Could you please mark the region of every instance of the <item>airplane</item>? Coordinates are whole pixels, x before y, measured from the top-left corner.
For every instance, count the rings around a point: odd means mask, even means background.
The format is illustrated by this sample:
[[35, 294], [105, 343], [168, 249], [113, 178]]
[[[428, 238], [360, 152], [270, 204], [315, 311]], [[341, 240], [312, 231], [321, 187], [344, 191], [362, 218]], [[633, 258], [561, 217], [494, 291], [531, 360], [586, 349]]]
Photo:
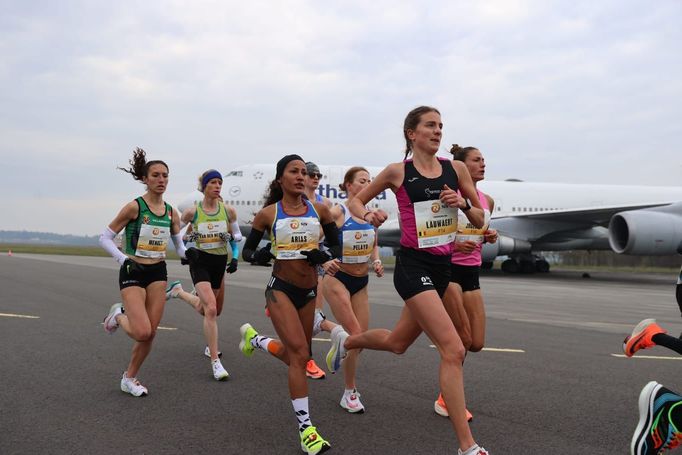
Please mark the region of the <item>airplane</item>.
[[[545, 183], [532, 183], [512, 179], [503, 181], [482, 181], [478, 183], [479, 189], [493, 197], [496, 203], [489, 225], [500, 233], [498, 242], [484, 245], [482, 250], [483, 268], [491, 268], [495, 257], [508, 256], [501, 266], [503, 272], [516, 273], [549, 272], [550, 264], [537, 253], [547, 251], [586, 250], [611, 250], [619, 254], [642, 255], [663, 255], [682, 254], [682, 187], [670, 187]], [[261, 209], [265, 191], [275, 174], [275, 164], [255, 164], [236, 167], [223, 175], [223, 197], [225, 202], [236, 207], [241, 231], [247, 236], [256, 211]], [[368, 204], [372, 208], [382, 208], [390, 217], [379, 229], [379, 244], [383, 247], [399, 248], [400, 230], [395, 195], [390, 191], [384, 191]], [[338, 188], [349, 165], [319, 165], [322, 176], [317, 192], [335, 203], [342, 203], [348, 196]], [[195, 191], [185, 197], [178, 207], [181, 211], [203, 198], [202, 192]], [[366, 167], [371, 176], [377, 175], [383, 167]]]

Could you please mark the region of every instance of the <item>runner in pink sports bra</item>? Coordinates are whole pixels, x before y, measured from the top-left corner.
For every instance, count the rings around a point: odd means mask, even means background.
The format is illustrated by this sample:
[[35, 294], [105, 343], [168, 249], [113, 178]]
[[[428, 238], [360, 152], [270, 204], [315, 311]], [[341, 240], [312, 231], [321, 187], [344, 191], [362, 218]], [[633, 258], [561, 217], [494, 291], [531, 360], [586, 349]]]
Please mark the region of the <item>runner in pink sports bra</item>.
[[[492, 198], [477, 189], [477, 194], [484, 210], [485, 218], [484, 226], [478, 229], [461, 216], [459, 218], [457, 234], [451, 259], [451, 279], [443, 301], [467, 351], [478, 352], [483, 348], [485, 337], [485, 310], [479, 282], [479, 274], [481, 263], [481, 249], [484, 242], [497, 242], [497, 231], [488, 229], [491, 213], [494, 208], [494, 202]], [[464, 162], [475, 185], [485, 177], [485, 161], [478, 148], [453, 145], [451, 152], [455, 160]], [[440, 394], [434, 404], [434, 411], [441, 416], [448, 416], [447, 407]], [[467, 410], [468, 421], [474, 417]]]

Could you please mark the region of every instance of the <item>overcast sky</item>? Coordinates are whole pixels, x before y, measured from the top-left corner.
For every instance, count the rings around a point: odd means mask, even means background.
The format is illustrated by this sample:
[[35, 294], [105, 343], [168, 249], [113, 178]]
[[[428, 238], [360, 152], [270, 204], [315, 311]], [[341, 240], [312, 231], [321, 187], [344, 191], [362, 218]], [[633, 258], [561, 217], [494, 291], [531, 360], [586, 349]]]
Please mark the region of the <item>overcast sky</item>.
[[274, 162], [286, 153], [298, 153], [307, 159], [330, 164], [384, 165], [402, 159], [402, 123], [408, 110], [423, 104], [439, 107], [445, 124], [443, 150], [452, 143], [478, 146], [488, 160], [488, 180], [515, 178], [531, 181], [656, 185], [682, 185], [682, 3], [678, 1], [431, 1], [427, 2], [365, 1], [250, 1], [0, 1], [0, 193], [0, 230], [32, 230], [91, 235], [101, 232], [125, 202], [142, 193], [145, 188], [115, 166], [125, 166], [135, 146], [144, 147], [151, 159], [164, 159], [172, 172], [167, 201], [177, 203], [194, 188], [197, 175], [213, 166], [225, 172], [240, 164]]

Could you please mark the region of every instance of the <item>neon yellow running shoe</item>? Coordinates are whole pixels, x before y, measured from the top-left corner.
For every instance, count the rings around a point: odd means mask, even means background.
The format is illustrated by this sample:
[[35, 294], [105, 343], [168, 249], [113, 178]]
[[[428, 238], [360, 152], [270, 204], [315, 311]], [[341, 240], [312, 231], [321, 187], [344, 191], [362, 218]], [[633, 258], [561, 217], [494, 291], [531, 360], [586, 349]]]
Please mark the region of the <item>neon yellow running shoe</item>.
[[259, 333], [248, 323], [244, 323], [240, 328], [240, 332], [242, 339], [239, 344], [239, 348], [245, 356], [250, 357], [253, 353], [255, 348], [252, 346], [251, 341]]
[[330, 444], [319, 434], [314, 426], [310, 426], [301, 433], [301, 447], [304, 453], [313, 455], [325, 452], [331, 448]]

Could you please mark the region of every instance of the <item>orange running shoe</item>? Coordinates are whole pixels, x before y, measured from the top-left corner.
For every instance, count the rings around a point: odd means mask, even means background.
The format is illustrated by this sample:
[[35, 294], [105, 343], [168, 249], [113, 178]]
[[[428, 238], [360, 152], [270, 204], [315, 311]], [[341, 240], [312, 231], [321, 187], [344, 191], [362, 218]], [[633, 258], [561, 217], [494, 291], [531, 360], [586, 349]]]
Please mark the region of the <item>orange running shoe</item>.
[[645, 319], [638, 323], [630, 336], [626, 337], [623, 343], [623, 349], [626, 356], [631, 358], [639, 349], [646, 349], [656, 346], [652, 339], [652, 337], [657, 334], [668, 333], [658, 325], [656, 323], [655, 319]]
[[[449, 415], [446, 404], [440, 392], [438, 398], [434, 403], [434, 411], [439, 415], [445, 417], [449, 417]], [[468, 409], [465, 409], [466, 413], [467, 421], [470, 422], [473, 420], [473, 416]]]
[[324, 371], [318, 367], [314, 360], [310, 359], [306, 365], [306, 376], [312, 379], [324, 379], [326, 375]]

